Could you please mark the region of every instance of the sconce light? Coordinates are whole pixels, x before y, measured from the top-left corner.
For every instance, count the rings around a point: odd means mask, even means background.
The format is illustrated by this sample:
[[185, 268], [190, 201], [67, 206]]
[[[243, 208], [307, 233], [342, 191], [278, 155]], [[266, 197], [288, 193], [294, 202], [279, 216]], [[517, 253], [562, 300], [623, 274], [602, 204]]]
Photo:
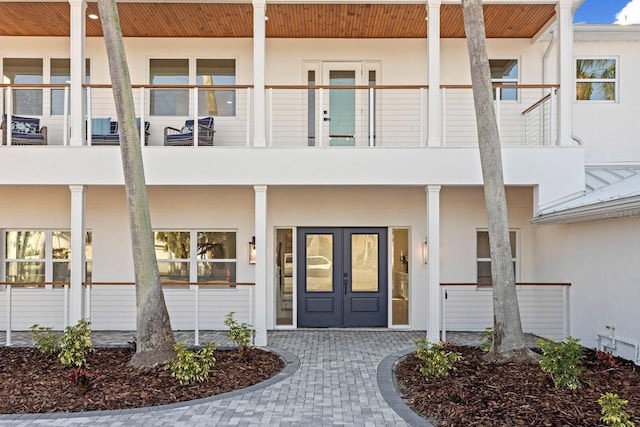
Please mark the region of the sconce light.
[[252, 236], [252, 240], [249, 243], [249, 264], [255, 264], [256, 262], [256, 249], [255, 236]]
[[423, 243], [423, 258], [424, 264], [427, 264], [428, 262], [428, 242], [425, 240]]

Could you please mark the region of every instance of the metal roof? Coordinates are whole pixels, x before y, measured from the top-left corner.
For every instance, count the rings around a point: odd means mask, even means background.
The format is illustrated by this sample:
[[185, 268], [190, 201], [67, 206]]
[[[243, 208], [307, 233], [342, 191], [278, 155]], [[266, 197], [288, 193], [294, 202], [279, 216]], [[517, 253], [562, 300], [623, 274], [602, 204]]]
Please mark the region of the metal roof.
[[562, 222], [569, 223], [611, 218], [628, 217], [640, 217], [640, 165], [626, 165], [622, 166], [588, 166], [585, 171], [585, 189], [583, 193], [576, 197], [545, 208], [539, 212], [539, 215], [532, 219], [530, 223], [557, 223]]

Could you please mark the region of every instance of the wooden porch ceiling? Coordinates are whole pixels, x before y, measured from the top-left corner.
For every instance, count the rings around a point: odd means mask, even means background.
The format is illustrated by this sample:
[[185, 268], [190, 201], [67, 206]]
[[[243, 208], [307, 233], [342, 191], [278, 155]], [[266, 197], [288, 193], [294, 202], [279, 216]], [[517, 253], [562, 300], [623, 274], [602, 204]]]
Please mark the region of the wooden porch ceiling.
[[[425, 4], [344, 4], [340, 3], [320, 4], [276, 4], [267, 5], [266, 33], [268, 38], [423, 38], [427, 36], [427, 13]], [[123, 35], [129, 37], [253, 37], [253, 12], [251, 3], [174, 3], [124, 2], [118, 4]], [[0, 2], [0, 36], [70, 36], [70, 4], [66, 2]], [[551, 20], [555, 18], [555, 6], [551, 4], [523, 4], [488, 4], [484, 5], [487, 37], [492, 38], [531, 38]], [[464, 31], [461, 6], [452, 4], [443, 4], [441, 8], [441, 38], [464, 38]], [[87, 19], [86, 32], [88, 37], [103, 36], [99, 20]], [[87, 3], [87, 14], [98, 14], [97, 3]]]

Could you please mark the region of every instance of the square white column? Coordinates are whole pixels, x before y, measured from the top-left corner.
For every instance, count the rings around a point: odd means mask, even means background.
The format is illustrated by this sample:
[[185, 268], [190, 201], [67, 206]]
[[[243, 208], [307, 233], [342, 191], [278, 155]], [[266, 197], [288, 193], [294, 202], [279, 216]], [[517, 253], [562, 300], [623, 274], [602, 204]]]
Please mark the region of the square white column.
[[258, 186], [254, 186], [255, 200], [255, 237], [256, 249], [255, 280], [254, 327], [256, 331], [255, 342], [256, 346], [266, 346], [267, 344], [267, 267], [266, 249], [267, 235], [267, 186], [262, 185]]
[[557, 7], [559, 34], [558, 41], [558, 59], [559, 81], [560, 87], [558, 99], [558, 117], [557, 121], [558, 125], [558, 145], [573, 145], [572, 136], [572, 108], [574, 88], [573, 60], [573, 25], [572, 21], [573, 15], [573, 0], [560, 0]]
[[71, 129], [70, 138], [70, 145], [76, 146], [84, 144], [85, 112], [85, 102], [84, 91], [82, 86], [85, 82], [85, 77], [86, 73], [85, 64], [86, 4], [85, 0], [69, 0], [70, 6], [70, 75], [71, 79], [70, 88], [70, 125]]
[[428, 266], [427, 321], [427, 339], [434, 344], [440, 342], [441, 319], [440, 298], [440, 282], [439, 261], [440, 235], [440, 192], [441, 186], [437, 185], [428, 185], [426, 189], [427, 196], [426, 200], [427, 204], [427, 235], [428, 253], [427, 260]]
[[262, 147], [266, 146], [266, 125], [265, 102], [265, 55], [266, 33], [266, 0], [253, 0], [253, 10], [254, 22], [253, 27], [253, 51], [254, 73], [253, 79], [254, 93], [254, 138], [253, 145], [256, 147]]
[[84, 317], [83, 283], [85, 276], [85, 234], [86, 236], [85, 221], [86, 187], [81, 185], [73, 185], [69, 187], [71, 194], [71, 263], [70, 280], [70, 306], [69, 320], [71, 325], [75, 324], [79, 320]]
[[427, 10], [428, 10], [427, 22], [428, 30], [428, 133], [427, 146], [438, 146], [442, 145], [440, 130], [441, 110], [440, 95], [441, 97], [440, 82], [440, 12], [441, 0], [428, 0]]

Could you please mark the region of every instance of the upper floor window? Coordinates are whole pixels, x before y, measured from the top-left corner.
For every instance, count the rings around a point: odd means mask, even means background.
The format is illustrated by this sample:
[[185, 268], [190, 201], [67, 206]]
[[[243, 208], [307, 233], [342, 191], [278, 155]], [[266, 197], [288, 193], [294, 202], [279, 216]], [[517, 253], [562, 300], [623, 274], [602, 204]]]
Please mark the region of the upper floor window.
[[[10, 84], [28, 84], [39, 85], [43, 84], [43, 60], [40, 58], [4, 58], [3, 63], [3, 83]], [[17, 115], [34, 115], [41, 116], [43, 113], [43, 92], [41, 88], [30, 89], [26, 88], [24, 89], [17, 89], [13, 91], [13, 103], [12, 105], [13, 113]]]
[[[50, 61], [50, 84], [64, 84], [69, 83], [71, 78], [70, 61], [68, 58], [52, 58]], [[50, 105], [51, 111], [51, 115], [64, 115], [64, 89], [51, 89], [51, 96]], [[86, 57], [85, 64], [85, 83], [90, 83], [90, 60]]]
[[236, 282], [236, 233], [228, 231], [154, 231], [154, 237], [160, 275], [164, 282]]
[[[489, 61], [492, 83], [503, 85], [517, 85], [519, 77], [519, 68], [517, 59], [490, 59]], [[500, 100], [517, 100], [517, 88], [508, 88], [502, 87], [500, 90]], [[496, 91], [494, 88], [494, 100], [496, 97]]]
[[[236, 68], [234, 59], [195, 59], [195, 70], [190, 70], [189, 59], [150, 59], [150, 84], [155, 85], [187, 85], [194, 80], [197, 85], [236, 85]], [[152, 89], [150, 94], [151, 106], [151, 115], [158, 116], [188, 116], [190, 109], [190, 91], [186, 89], [169, 89]], [[236, 112], [236, 102], [235, 89], [222, 89], [210, 90], [199, 88], [198, 93], [198, 115], [229, 116], [234, 116]]]
[[[492, 281], [491, 259], [489, 239], [489, 235], [487, 230], [477, 230], [477, 283], [491, 283]], [[512, 230], [509, 233], [511, 253], [513, 262], [514, 274], [517, 281], [517, 265], [518, 261], [517, 252], [517, 235], [516, 231]]]
[[[3, 63], [3, 82], [7, 84], [27, 84], [40, 85], [45, 84], [45, 76], [48, 70], [50, 84], [67, 84], [70, 80], [70, 60], [66, 58], [52, 58], [48, 64], [40, 58], [4, 58]], [[49, 101], [45, 101], [43, 97], [48, 89], [38, 88], [19, 88], [12, 92], [13, 99], [12, 110], [14, 115], [30, 115], [41, 116], [46, 113], [44, 103], [50, 102], [50, 115], [64, 115], [64, 89], [51, 89]], [[90, 62], [87, 57], [85, 66], [86, 74], [85, 82], [90, 83]]]
[[[5, 232], [5, 278], [7, 282], [26, 283], [59, 282], [70, 283], [70, 265], [72, 257], [71, 250], [71, 233], [67, 231], [17, 230]], [[91, 281], [92, 236], [91, 232], [87, 232], [85, 243], [86, 273], [86, 281]]]
[[[196, 84], [201, 85], [236, 85], [236, 68], [234, 59], [196, 59]], [[221, 89], [209, 90], [200, 88], [198, 102], [199, 115], [203, 116], [207, 115], [220, 116], [235, 116], [236, 100], [236, 93], [234, 89]]]
[[617, 63], [616, 59], [610, 58], [603, 58], [599, 59], [576, 59], [576, 99], [580, 101], [615, 101], [617, 89]]

